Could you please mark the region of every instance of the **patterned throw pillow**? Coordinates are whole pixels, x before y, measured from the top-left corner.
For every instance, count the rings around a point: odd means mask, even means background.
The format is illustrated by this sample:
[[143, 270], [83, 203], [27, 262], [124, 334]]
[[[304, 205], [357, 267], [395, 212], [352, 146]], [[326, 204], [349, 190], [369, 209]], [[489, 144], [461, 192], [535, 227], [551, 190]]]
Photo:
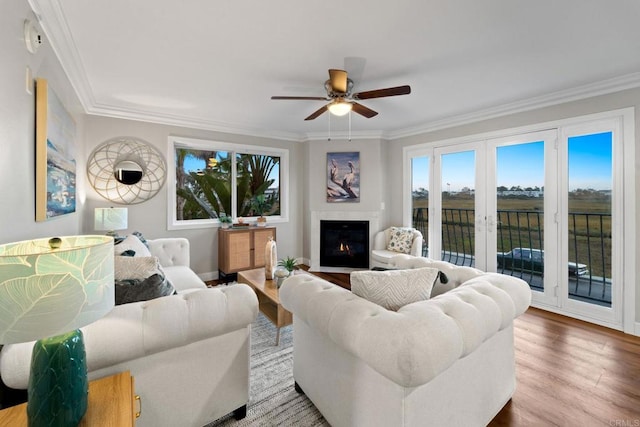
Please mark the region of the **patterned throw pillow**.
[[411, 251], [414, 234], [413, 229], [409, 228], [395, 227], [391, 227], [390, 233], [390, 237], [389, 242], [387, 246], [387, 250], [402, 253], [409, 254]]
[[134, 257], [148, 257], [152, 255], [146, 245], [135, 235], [131, 234], [119, 243], [114, 245], [115, 256], [121, 255], [124, 251], [134, 251]]
[[144, 237], [141, 232], [137, 231], [134, 231], [132, 234], [138, 238], [148, 249], [149, 247], [149, 245], [147, 241]]
[[114, 260], [115, 292], [115, 304], [117, 305], [153, 299], [174, 294], [175, 290], [174, 286], [167, 280], [165, 274], [160, 265], [157, 257], [138, 257], [116, 256]]
[[114, 256], [114, 276], [115, 280], [140, 279], [144, 279], [150, 276], [161, 272], [158, 258], [153, 256], [146, 257]]
[[364, 271], [352, 272], [350, 276], [352, 293], [390, 310], [396, 311], [405, 305], [419, 301], [428, 300], [435, 282], [438, 276], [438, 269], [425, 267], [416, 269], [402, 270], [372, 271]]

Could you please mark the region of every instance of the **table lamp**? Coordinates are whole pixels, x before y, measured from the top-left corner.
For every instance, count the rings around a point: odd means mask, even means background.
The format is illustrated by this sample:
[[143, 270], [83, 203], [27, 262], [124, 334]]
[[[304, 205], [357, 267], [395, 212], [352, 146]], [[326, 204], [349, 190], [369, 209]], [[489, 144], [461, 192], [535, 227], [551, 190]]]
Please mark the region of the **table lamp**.
[[94, 213], [94, 229], [98, 231], [107, 231], [106, 235], [114, 237], [116, 236], [115, 230], [125, 230], [128, 226], [128, 208], [116, 208], [110, 207], [108, 208], [95, 208]]
[[107, 314], [114, 306], [114, 260], [113, 241], [112, 237], [87, 235], [47, 238], [0, 245], [0, 344], [8, 344], [39, 340], [34, 344], [28, 387], [27, 413], [30, 426], [77, 426], [87, 410], [88, 383], [83, 336], [79, 328], [93, 322]]

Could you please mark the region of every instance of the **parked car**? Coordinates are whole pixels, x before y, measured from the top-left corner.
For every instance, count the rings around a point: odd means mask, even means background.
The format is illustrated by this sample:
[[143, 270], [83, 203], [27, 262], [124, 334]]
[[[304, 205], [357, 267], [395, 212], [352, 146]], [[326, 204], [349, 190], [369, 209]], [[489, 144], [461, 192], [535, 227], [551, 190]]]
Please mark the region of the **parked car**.
[[[544, 251], [539, 249], [523, 248], [515, 248], [508, 252], [499, 252], [497, 255], [498, 268], [515, 271], [523, 271], [541, 273], [544, 271]], [[585, 264], [570, 262], [568, 264], [568, 272], [570, 276], [582, 276], [588, 274], [589, 270]]]

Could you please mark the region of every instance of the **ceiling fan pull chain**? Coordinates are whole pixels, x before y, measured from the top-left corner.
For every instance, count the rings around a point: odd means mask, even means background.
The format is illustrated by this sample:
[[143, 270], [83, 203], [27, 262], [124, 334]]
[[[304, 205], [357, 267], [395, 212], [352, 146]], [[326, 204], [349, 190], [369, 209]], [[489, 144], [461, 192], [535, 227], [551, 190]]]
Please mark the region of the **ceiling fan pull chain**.
[[329, 114], [328, 117], [328, 125], [329, 123], [328, 130], [328, 141], [331, 141], [331, 114]]
[[349, 124], [348, 141], [351, 142], [351, 112], [350, 110], [348, 114]]

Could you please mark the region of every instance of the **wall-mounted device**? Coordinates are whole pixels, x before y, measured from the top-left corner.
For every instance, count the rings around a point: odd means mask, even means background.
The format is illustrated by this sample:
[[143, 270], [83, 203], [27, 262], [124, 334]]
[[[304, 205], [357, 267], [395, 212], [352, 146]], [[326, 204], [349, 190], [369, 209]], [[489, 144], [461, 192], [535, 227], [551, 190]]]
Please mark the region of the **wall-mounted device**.
[[24, 23], [24, 35], [26, 47], [30, 53], [35, 54], [43, 42], [43, 37], [41, 32], [33, 21], [27, 19]]

